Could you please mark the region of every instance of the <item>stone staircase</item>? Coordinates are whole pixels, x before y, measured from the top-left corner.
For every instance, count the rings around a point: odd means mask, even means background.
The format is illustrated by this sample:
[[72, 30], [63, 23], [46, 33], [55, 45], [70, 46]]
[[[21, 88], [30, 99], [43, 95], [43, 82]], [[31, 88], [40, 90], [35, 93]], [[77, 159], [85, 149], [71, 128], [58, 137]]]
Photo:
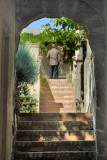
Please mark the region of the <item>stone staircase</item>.
[[72, 113], [73, 111], [74, 94], [73, 87], [70, 82], [66, 79], [48, 79], [48, 83], [42, 86], [42, 93], [40, 95], [40, 113], [44, 113], [48, 112], [55, 113], [53, 112], [58, 113]]
[[94, 134], [92, 126], [92, 114], [78, 113], [44, 113], [32, 114], [28, 113], [30, 114], [19, 114], [18, 117], [18, 124], [17, 128], [16, 139], [14, 145], [15, 154], [14, 155], [14, 160], [95, 160], [95, 145]]

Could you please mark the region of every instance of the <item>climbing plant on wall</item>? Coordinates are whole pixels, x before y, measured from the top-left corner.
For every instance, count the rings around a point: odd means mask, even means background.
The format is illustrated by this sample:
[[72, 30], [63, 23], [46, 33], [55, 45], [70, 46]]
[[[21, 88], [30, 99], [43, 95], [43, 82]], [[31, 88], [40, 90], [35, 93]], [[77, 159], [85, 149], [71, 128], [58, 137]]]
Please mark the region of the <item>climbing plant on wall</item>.
[[[56, 18], [51, 20], [53, 23], [54, 21], [54, 27], [51, 27], [50, 23], [47, 24], [42, 26], [43, 28], [43, 32], [38, 35], [36, 35], [25, 33], [21, 33], [20, 40], [21, 43], [25, 42], [38, 43], [40, 44], [41, 52], [41, 54], [45, 56], [50, 45], [50, 44], [54, 43], [59, 46], [62, 46], [64, 53], [63, 59], [65, 63], [70, 62], [72, 57], [74, 54], [75, 50], [76, 50], [81, 46], [79, 45], [78, 45], [80, 41], [86, 41], [86, 33], [82, 26], [81, 26], [72, 20], [65, 17], [60, 17], [62, 18]], [[75, 31], [80, 30], [82, 31], [81, 34], [79, 34]], [[60, 25], [60, 28], [56, 28], [59, 27]]]

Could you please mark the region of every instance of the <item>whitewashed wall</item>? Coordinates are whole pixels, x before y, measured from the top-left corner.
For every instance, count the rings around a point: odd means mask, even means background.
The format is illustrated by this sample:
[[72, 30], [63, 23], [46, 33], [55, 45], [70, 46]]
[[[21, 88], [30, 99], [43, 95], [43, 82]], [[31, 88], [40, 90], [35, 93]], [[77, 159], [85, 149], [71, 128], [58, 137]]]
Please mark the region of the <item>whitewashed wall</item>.
[[87, 54], [84, 64], [84, 104], [85, 112], [94, 112], [94, 111], [96, 104], [96, 86], [95, 82], [94, 67], [94, 58], [93, 54], [89, 45], [89, 43], [87, 40]]

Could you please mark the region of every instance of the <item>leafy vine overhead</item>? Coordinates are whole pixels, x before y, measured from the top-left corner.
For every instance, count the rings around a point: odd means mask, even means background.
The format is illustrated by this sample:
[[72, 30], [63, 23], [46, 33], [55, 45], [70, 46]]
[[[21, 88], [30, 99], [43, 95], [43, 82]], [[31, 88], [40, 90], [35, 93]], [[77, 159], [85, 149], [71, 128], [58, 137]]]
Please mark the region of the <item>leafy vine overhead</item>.
[[[40, 45], [41, 50], [41, 54], [46, 57], [47, 51], [50, 47], [50, 44], [54, 43], [58, 46], [62, 46], [64, 53], [64, 54], [63, 58], [65, 63], [70, 62], [74, 54], [75, 50], [79, 49], [80, 45], [78, 45], [80, 41], [86, 41], [86, 33], [82, 26], [81, 26], [72, 20], [65, 17], [60, 17], [62, 18], [56, 18], [49, 21], [54, 23], [54, 25], [52, 28], [49, 22], [48, 24], [41, 26], [43, 27], [43, 31], [40, 34], [36, 35], [31, 34], [27, 33], [21, 33], [20, 38], [20, 43], [26, 42], [35, 43], [39, 43]], [[76, 31], [78, 30], [82, 30], [81, 34], [78, 34]]]

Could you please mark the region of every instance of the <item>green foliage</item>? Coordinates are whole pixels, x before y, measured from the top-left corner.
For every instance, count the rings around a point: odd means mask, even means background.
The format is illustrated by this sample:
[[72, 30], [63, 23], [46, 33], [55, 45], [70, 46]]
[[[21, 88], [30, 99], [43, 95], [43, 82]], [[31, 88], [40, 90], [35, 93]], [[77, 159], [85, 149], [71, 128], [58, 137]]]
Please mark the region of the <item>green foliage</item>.
[[92, 123], [89, 127], [89, 130], [93, 130], [93, 126]]
[[43, 33], [37, 34], [39, 35], [34, 35], [31, 33], [21, 33], [20, 36], [20, 44], [26, 43], [27, 42], [32, 43], [36, 43], [40, 44], [41, 52], [41, 53], [44, 57], [46, 54], [47, 49], [44, 43], [45, 39], [48, 39], [47, 35], [42, 32]]
[[[61, 18], [56, 18], [52, 20], [50, 20], [54, 22], [54, 27], [62, 26], [61, 27], [61, 29], [51, 28], [50, 24], [43, 25], [44, 29], [43, 33], [49, 35], [50, 39], [50, 41], [46, 40], [46, 42], [44, 38], [44, 44], [48, 45], [52, 43], [54, 43], [59, 46], [62, 46], [64, 51], [64, 55], [63, 59], [65, 63], [67, 63], [71, 62], [72, 58], [73, 55], [74, 57], [75, 51], [76, 49], [77, 51], [80, 47], [79, 42], [82, 41], [86, 41], [86, 33], [82, 26], [81, 26], [75, 22], [70, 19], [66, 18], [67, 17], [63, 17]], [[82, 30], [81, 34], [77, 33], [77, 30]]]
[[24, 113], [37, 113], [37, 103], [36, 99], [34, 99], [31, 95], [30, 97], [28, 86], [27, 88], [27, 83], [26, 82], [22, 82], [21, 84], [20, 82], [17, 88], [18, 89], [18, 93], [19, 105], [20, 105], [19, 108], [20, 108], [19, 111], [19, 112]]
[[72, 73], [67, 75], [67, 79], [72, 83]]
[[40, 92], [42, 93], [43, 92], [42, 87], [48, 84], [48, 82], [47, 78], [43, 77], [42, 72], [40, 75]]
[[32, 84], [37, 80], [38, 76], [38, 66], [36, 60], [34, 59], [33, 58], [30, 53], [30, 51], [26, 46], [24, 43], [23, 45], [19, 45], [18, 51], [16, 55], [16, 71], [17, 81], [20, 82], [26, 82]]
[[62, 26], [63, 29], [68, 29], [66, 30], [73, 29], [80, 30], [84, 30], [82, 26], [81, 26], [77, 23], [70, 19], [65, 17], [60, 17], [62, 18], [56, 18], [51, 20], [53, 23], [54, 21], [54, 26], [59, 27], [57, 26]]
[[19, 45], [18, 51], [16, 55], [16, 75], [17, 79], [16, 86], [16, 106], [19, 112], [24, 113], [35, 113], [37, 112], [36, 107], [37, 107], [37, 103], [36, 99], [32, 97], [29, 93], [29, 90], [27, 84], [32, 84], [37, 80], [38, 76], [38, 66], [36, 61], [31, 54], [29, 49], [28, 49], [24, 43]]
[[74, 91], [75, 83], [75, 81], [72, 81], [72, 73], [70, 74], [68, 74], [66, 78], [70, 81], [72, 90]]
[[[64, 55], [63, 59], [65, 63], [71, 62], [73, 56], [75, 52], [75, 50], [79, 49], [80, 45], [77, 44], [81, 41], [81, 40], [86, 41], [86, 33], [82, 26], [81, 26], [72, 20], [65, 17], [61, 17], [63, 18], [57, 18], [50, 20], [54, 22], [54, 28], [51, 28], [50, 24], [49, 23], [45, 25], [41, 26], [44, 28], [43, 32], [38, 35], [35, 35], [35, 36], [32, 34], [24, 33], [20, 35], [20, 41], [21, 43], [26, 42], [35, 43], [39, 43], [40, 45], [41, 50], [41, 54], [44, 56], [46, 56], [48, 48], [49, 48], [50, 44], [54, 43], [58, 46], [62, 46], [64, 51]], [[80, 34], [76, 33], [77, 30], [82, 30], [82, 33]], [[57, 29], [55, 28], [59, 26], [61, 26], [61, 29]]]

